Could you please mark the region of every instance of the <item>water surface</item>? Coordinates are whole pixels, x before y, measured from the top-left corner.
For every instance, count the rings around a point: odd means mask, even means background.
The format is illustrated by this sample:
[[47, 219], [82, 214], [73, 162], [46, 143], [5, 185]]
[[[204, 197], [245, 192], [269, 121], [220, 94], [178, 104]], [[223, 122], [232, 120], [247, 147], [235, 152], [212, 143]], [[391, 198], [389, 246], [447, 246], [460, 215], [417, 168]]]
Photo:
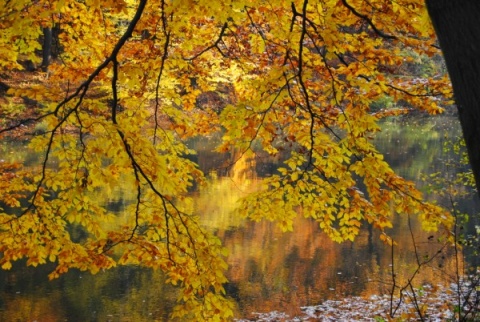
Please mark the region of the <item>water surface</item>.
[[[333, 299], [356, 295], [367, 296], [387, 293], [391, 290], [392, 257], [391, 248], [378, 242], [378, 233], [366, 225], [354, 243], [348, 242], [341, 244], [334, 243], [325, 236], [314, 222], [300, 217], [295, 221], [294, 232], [282, 233], [274, 224], [267, 222], [254, 223], [232, 215], [236, 200], [258, 187], [263, 177], [273, 173], [281, 161], [262, 158], [242, 158], [232, 166], [226, 167], [237, 155], [220, 155], [213, 152], [215, 138], [191, 141], [191, 145], [199, 152], [195, 159], [206, 173], [214, 171], [217, 175], [208, 186], [194, 193], [196, 207], [204, 225], [215, 232], [230, 251], [227, 292], [238, 304], [236, 318], [249, 318], [256, 312], [282, 311], [291, 316], [300, 315], [302, 306], [317, 304], [326, 299]], [[165, 321], [175, 301], [175, 290], [164, 283], [162, 273], [136, 267], [121, 267], [94, 275], [73, 271], [50, 283], [46, 277], [53, 267], [47, 265], [37, 268], [26, 268], [22, 262], [15, 264], [13, 270], [0, 272], [0, 321]], [[439, 171], [447, 174], [453, 171], [444, 160], [454, 157], [443, 149], [446, 140], [461, 135], [455, 117], [445, 117], [393, 120], [383, 125], [383, 130], [374, 141], [399, 174], [416, 181], [423, 175]], [[413, 218], [395, 217], [395, 229], [389, 232], [399, 244], [393, 253], [394, 267], [397, 273], [397, 283], [404, 283], [413, 272], [415, 259], [412, 235], [422, 256], [434, 256], [442, 247], [431, 235], [421, 231]], [[444, 250], [415, 281], [416, 285], [450, 282], [453, 275], [455, 263], [452, 250]], [[32, 156], [23, 151], [21, 144], [12, 148], [11, 143], [4, 142], [0, 147], [5, 155], [30, 162]], [[111, 209], [121, 210], [128, 197], [120, 193], [107, 199]], [[475, 205], [464, 200], [460, 206], [470, 211]]]

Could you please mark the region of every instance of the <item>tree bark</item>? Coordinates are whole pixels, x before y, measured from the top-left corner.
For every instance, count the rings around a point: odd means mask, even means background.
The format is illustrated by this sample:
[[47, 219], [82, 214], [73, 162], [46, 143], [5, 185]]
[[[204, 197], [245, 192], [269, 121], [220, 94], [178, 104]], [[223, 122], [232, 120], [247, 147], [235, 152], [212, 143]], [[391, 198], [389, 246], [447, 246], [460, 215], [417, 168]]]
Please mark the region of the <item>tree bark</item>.
[[49, 66], [52, 53], [52, 28], [48, 27], [44, 28], [43, 29], [43, 35], [42, 56], [42, 64], [41, 66], [43, 71], [45, 72], [48, 70], [48, 66]]
[[444, 55], [448, 71], [453, 87], [454, 95], [471, 165], [475, 179], [477, 190], [480, 195], [480, 0], [426, 0], [426, 5]]

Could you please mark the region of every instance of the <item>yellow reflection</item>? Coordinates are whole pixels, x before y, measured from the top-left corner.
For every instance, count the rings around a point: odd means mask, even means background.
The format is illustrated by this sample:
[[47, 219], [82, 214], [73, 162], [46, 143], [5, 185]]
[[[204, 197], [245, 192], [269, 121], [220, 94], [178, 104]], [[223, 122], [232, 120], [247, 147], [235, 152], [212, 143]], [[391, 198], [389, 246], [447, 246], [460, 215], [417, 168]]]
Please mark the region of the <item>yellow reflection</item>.
[[[228, 262], [230, 267], [228, 275], [230, 282], [228, 286], [229, 294], [237, 300], [239, 309], [237, 317], [253, 317], [252, 312], [282, 311], [293, 317], [302, 314], [301, 306], [320, 304], [324, 299], [340, 299], [346, 296], [362, 296], [368, 298], [373, 295], [389, 294], [393, 288], [391, 247], [379, 242], [378, 233], [366, 225], [354, 243], [335, 244], [319, 229], [318, 224], [299, 215], [295, 220], [293, 232], [284, 233], [273, 223], [265, 221], [255, 223], [236, 217], [232, 212], [238, 200], [261, 185], [261, 180], [255, 172], [255, 159], [242, 156], [225, 177], [213, 178], [208, 187], [202, 190], [195, 198], [197, 210], [202, 215], [202, 223], [215, 231], [230, 251]], [[412, 229], [411, 234], [407, 216], [397, 216], [394, 230], [389, 233], [398, 244], [394, 249], [393, 264], [396, 285], [395, 294], [403, 287], [414, 274], [418, 266], [414, 246], [415, 241], [418, 258], [422, 262], [434, 256], [438, 256], [422, 269], [411, 283], [418, 288], [427, 283], [434, 286], [451, 283], [456, 269], [456, 262], [451, 250], [447, 248], [438, 253], [442, 246], [421, 229], [420, 225], [413, 219], [411, 225]]]
[[236, 206], [239, 199], [258, 189], [261, 180], [257, 175], [255, 170], [256, 162], [254, 157], [250, 157], [244, 154], [234, 153], [227, 162], [231, 165], [227, 176], [221, 177], [217, 176], [215, 172], [211, 172], [211, 179], [206, 187], [201, 188], [200, 192], [195, 195], [195, 205], [196, 211], [201, 217], [202, 224], [213, 229], [229, 229], [229, 227], [237, 227], [245, 225], [245, 219], [241, 217], [231, 215]]
[[[255, 170], [259, 162], [255, 157], [233, 153], [227, 163], [232, 164], [226, 176], [212, 176], [209, 184], [193, 195], [197, 214], [201, 215], [203, 224], [216, 232], [230, 252], [228, 259], [230, 284], [226, 287], [228, 294], [238, 301], [237, 317], [247, 318], [254, 312], [282, 311], [292, 316], [301, 315], [301, 306], [318, 304], [325, 300], [355, 295], [368, 296], [389, 293], [392, 288], [392, 259], [390, 247], [379, 243], [377, 233], [365, 227], [354, 243], [335, 244], [318, 227], [316, 223], [300, 216], [294, 221], [294, 232], [284, 233], [273, 224], [266, 221], [255, 223], [234, 215], [232, 211], [240, 198], [258, 189], [262, 180]], [[50, 284], [41, 285], [41, 290], [24, 295], [5, 297], [3, 309], [9, 321], [25, 321], [37, 316], [39, 321], [56, 321], [68, 316], [59, 298], [69, 298], [69, 303], [77, 303], [75, 307], [80, 311], [85, 311], [91, 301], [98, 301], [102, 307], [96, 316], [118, 320], [130, 320], [163, 319], [174, 301], [174, 291], [165, 285], [160, 273], [137, 269], [135, 274], [122, 275], [121, 270], [115, 269], [110, 272], [89, 277], [80, 283], [77, 276], [70, 277], [63, 290], [58, 289], [47, 297], [45, 292]], [[440, 247], [429, 234], [424, 233], [416, 222], [412, 222], [412, 235], [405, 216], [398, 216], [394, 224], [396, 229], [390, 233], [399, 246], [394, 249], [394, 270], [397, 286], [404, 286], [417, 269], [416, 260], [418, 254], [422, 261], [437, 254]], [[416, 287], [428, 283], [434, 285], [451, 283], [456, 270], [455, 258], [450, 249], [442, 251], [428, 268], [423, 269], [413, 282]], [[114, 188], [110, 194], [104, 193], [97, 195], [99, 202], [109, 202], [115, 212], [135, 197], [128, 194], [127, 188]], [[126, 223], [126, 216], [120, 218], [115, 224]], [[412, 236], [413, 234], [417, 248], [417, 255], [414, 250]], [[118, 285], [127, 285], [123, 291]]]

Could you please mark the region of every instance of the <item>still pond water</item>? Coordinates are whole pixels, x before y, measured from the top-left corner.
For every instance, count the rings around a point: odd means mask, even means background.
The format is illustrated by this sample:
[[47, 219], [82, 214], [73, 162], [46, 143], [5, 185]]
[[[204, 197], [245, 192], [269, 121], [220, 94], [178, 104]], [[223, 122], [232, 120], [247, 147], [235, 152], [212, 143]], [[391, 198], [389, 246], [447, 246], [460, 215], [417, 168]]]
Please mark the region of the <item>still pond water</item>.
[[[222, 168], [226, 158], [212, 152], [213, 140], [200, 140], [191, 143], [198, 152], [198, 162], [204, 171], [217, 171], [217, 177], [208, 188], [195, 193], [197, 211], [201, 214], [204, 225], [215, 231], [230, 251], [227, 292], [237, 303], [236, 318], [252, 318], [254, 312], [281, 311], [292, 317], [300, 315], [302, 306], [318, 304], [327, 299], [389, 293], [391, 285], [391, 248], [377, 242], [377, 233], [366, 227], [354, 243], [337, 244], [330, 241], [312, 221], [299, 218], [295, 224], [293, 233], [283, 233], [273, 224], [266, 222], [253, 223], [230, 215], [236, 200], [252, 189], [279, 165], [275, 160], [255, 159], [241, 160], [228, 169]], [[165, 321], [174, 302], [174, 290], [165, 284], [161, 274], [135, 267], [122, 267], [95, 275], [73, 271], [50, 283], [46, 277], [52, 267], [45, 266], [35, 269], [25, 267], [21, 262], [10, 271], [0, 271], [0, 321]], [[389, 121], [376, 139], [376, 144], [399, 174], [418, 181], [421, 175], [440, 171], [446, 174], [451, 172], [445, 160], [451, 156], [442, 151], [447, 137], [456, 138], [461, 134], [455, 117], [443, 116], [404, 121]], [[394, 253], [395, 266], [399, 273], [397, 283], [401, 283], [411, 275], [414, 256], [407, 218], [398, 216], [394, 222], [395, 230], [389, 232], [401, 246]], [[434, 284], [448, 282], [455, 265], [451, 252], [445, 251], [415, 282], [419, 286], [426, 282]], [[435, 254], [440, 246], [413, 224], [413, 234], [418, 243], [421, 254]], [[118, 197], [110, 199], [111, 206], [121, 208], [124, 199]], [[461, 209], [470, 211], [475, 205], [464, 201]], [[2, 151], [8, 151], [5, 144]]]

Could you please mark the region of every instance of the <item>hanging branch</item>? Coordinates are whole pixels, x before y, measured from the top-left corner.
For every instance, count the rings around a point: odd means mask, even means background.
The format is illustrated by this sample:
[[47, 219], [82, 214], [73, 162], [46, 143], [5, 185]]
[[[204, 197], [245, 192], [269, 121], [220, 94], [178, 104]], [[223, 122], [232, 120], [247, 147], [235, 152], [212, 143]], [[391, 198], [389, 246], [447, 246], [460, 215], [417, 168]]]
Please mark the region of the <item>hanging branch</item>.
[[396, 36], [387, 34], [382, 31], [378, 29], [369, 17], [360, 13], [345, 0], [341, 0], [345, 7], [347, 7], [353, 14], [366, 22], [373, 30], [376, 34], [383, 38], [388, 39], [397, 39], [397, 37]]

